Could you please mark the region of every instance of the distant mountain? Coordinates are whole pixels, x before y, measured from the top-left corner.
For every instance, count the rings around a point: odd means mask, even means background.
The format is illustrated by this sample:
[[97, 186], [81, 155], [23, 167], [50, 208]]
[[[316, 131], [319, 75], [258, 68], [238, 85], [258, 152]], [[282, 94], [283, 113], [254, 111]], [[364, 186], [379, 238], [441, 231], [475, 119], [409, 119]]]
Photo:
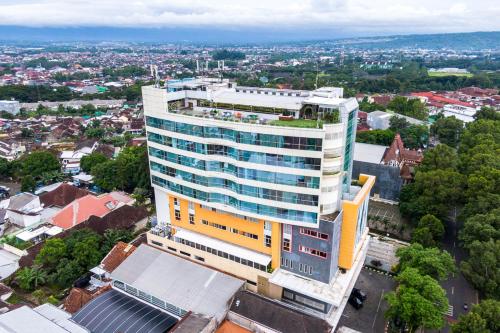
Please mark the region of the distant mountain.
[[399, 49], [404, 48], [443, 49], [470, 50], [486, 49], [500, 50], [500, 31], [494, 32], [483, 32], [461, 33], [437, 34], [415, 35], [402, 35], [377, 37], [341, 39], [333, 42], [334, 44], [348, 46], [358, 48], [372, 49], [377, 48], [390, 48]]
[[25, 44], [35, 42], [41, 43], [54, 42], [113, 41], [152, 43], [186, 43], [220, 45], [235, 44], [308, 44], [323, 43], [338, 46], [366, 49], [381, 48], [421, 48], [436, 49], [445, 48], [461, 50], [493, 49], [500, 50], [500, 31], [492, 32], [457, 33], [443, 34], [407, 35], [401, 35], [374, 37], [358, 37], [346, 38], [340, 34], [333, 31], [291, 30], [246, 29], [190, 28], [125, 28], [103, 27], [73, 27], [63, 28], [4, 26], [0, 26], [0, 41], [10, 43]]

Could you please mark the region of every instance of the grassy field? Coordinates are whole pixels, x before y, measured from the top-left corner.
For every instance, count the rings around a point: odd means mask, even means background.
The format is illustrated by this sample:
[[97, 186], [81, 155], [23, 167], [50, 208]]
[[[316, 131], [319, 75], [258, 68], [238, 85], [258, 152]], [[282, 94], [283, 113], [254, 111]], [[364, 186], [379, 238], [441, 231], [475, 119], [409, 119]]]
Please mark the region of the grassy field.
[[471, 77], [474, 75], [471, 73], [462, 73], [444, 72], [428, 72], [428, 75], [432, 77], [437, 77], [454, 76], [458, 76]]

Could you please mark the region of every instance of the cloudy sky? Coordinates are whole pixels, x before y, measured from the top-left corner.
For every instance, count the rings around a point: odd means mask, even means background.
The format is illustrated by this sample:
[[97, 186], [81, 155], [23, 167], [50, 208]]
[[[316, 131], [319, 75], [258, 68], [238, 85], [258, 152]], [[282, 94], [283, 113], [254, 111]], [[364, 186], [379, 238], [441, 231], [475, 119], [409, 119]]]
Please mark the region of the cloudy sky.
[[314, 31], [322, 30], [337, 31], [343, 35], [362, 35], [412, 33], [486, 31], [500, 30], [500, 0], [296, 0], [134, 0], [0, 0], [0, 25], [16, 25], [36, 27], [78, 27], [99, 26], [128, 27], [172, 27], [187, 28], [258, 29]]

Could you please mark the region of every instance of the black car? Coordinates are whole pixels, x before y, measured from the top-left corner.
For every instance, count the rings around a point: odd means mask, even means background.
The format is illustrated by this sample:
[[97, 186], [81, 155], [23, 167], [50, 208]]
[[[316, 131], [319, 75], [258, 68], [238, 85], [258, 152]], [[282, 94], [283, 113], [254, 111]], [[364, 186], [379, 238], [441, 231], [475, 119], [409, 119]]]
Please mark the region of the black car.
[[363, 301], [367, 299], [367, 295], [364, 292], [357, 288], [353, 288], [351, 295], [356, 297]]
[[358, 297], [351, 295], [348, 300], [348, 301], [355, 309], [359, 309], [363, 306], [363, 302]]

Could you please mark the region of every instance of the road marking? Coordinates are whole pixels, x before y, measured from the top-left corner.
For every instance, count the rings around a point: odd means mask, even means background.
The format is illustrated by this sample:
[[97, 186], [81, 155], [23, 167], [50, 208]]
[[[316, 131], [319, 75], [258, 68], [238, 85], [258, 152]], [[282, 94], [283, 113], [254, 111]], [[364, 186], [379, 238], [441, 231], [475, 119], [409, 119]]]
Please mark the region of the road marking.
[[450, 305], [448, 306], [448, 310], [444, 313], [448, 316], [453, 317], [453, 307], [454, 306]]
[[372, 324], [372, 328], [374, 328], [377, 317], [380, 307], [381, 303], [384, 293], [384, 289], [382, 289], [381, 295], [379, 301], [374, 319]]
[[452, 296], [454, 293], [454, 288], [452, 285], [451, 292]]

